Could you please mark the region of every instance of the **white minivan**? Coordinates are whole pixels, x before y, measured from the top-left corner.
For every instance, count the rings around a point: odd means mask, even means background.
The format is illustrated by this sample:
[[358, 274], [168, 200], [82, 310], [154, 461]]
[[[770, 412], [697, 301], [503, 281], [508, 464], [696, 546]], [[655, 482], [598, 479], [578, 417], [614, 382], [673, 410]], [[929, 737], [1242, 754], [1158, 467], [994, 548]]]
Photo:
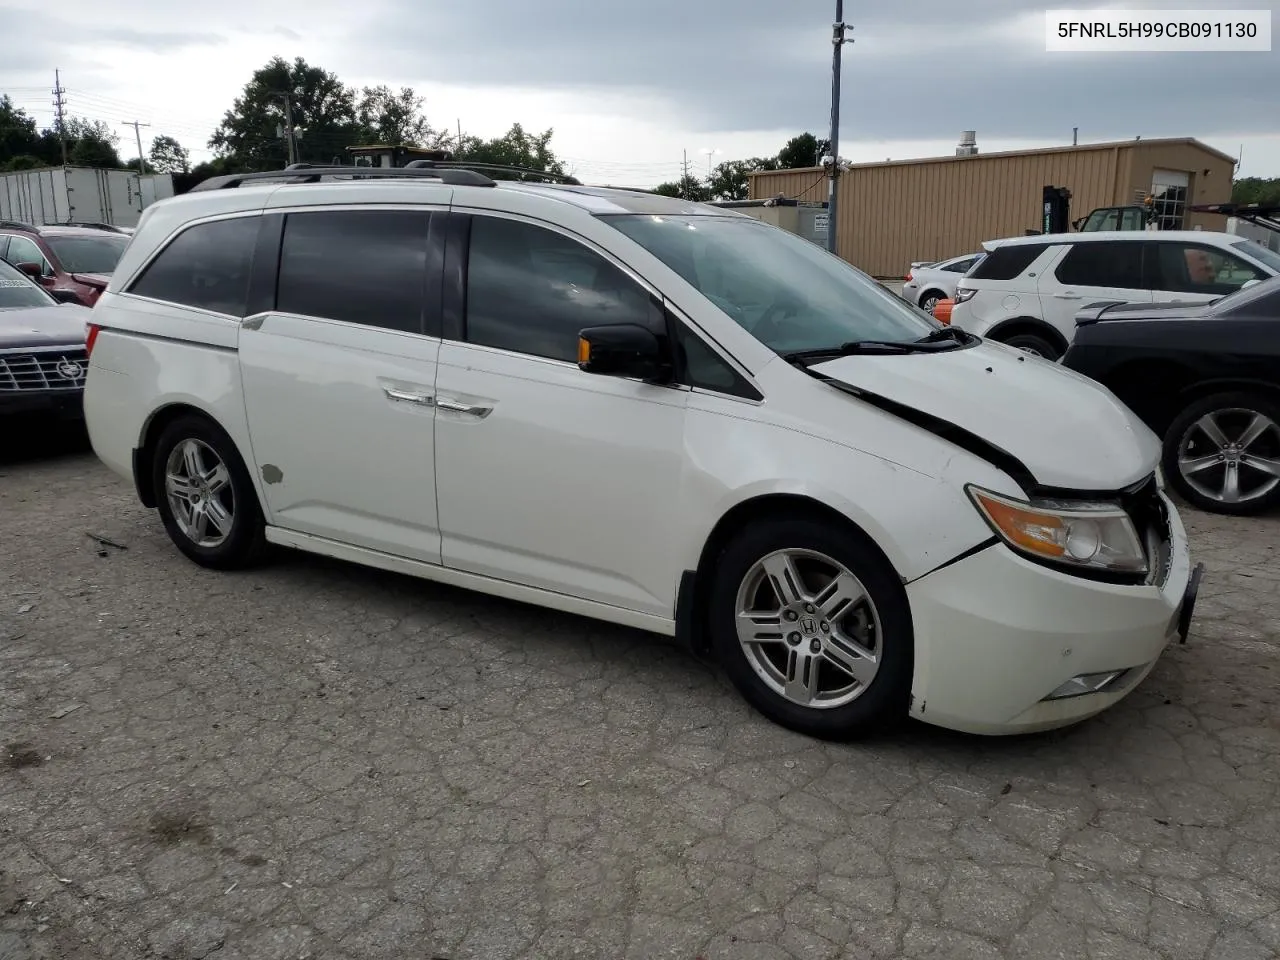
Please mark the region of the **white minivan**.
[[471, 169], [334, 169], [220, 177], [148, 208], [92, 319], [85, 413], [95, 452], [157, 512], [178, 549], [198, 564], [222, 569], [256, 563], [273, 543], [679, 637], [716, 658], [748, 700], [775, 721], [818, 736], [850, 736], [905, 715], [964, 731], [1001, 734], [1061, 727], [1112, 706], [1150, 672], [1172, 638], [1185, 637], [1198, 584], [1182, 523], [1157, 474], [1160, 441], [1102, 386], [1059, 366], [941, 325], [812, 242], [725, 209], [628, 190], [493, 180]]
[[983, 244], [989, 254], [959, 282], [950, 319], [951, 325], [1052, 360], [1060, 358], [1074, 338], [1076, 315], [1082, 308], [1099, 301], [1205, 303], [1239, 290], [1244, 285], [1280, 274], [1280, 256], [1255, 242], [1232, 234], [1196, 231], [1100, 231], [1010, 238]]

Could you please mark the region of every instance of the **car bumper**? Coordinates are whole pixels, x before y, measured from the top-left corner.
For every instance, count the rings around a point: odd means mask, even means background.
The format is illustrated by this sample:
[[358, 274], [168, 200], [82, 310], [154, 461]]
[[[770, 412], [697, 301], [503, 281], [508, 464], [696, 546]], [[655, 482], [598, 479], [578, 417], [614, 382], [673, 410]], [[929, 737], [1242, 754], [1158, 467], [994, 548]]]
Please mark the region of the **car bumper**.
[[[1130, 586], [1106, 584], [1079, 578], [1032, 563], [1000, 543], [907, 585], [916, 634], [916, 657], [911, 713], [920, 720], [965, 732], [984, 734], [1021, 734], [1066, 726], [1102, 712], [1132, 691], [1150, 672], [1171, 640], [1186, 635], [1199, 584], [1199, 568], [1193, 571], [1185, 531], [1175, 507], [1166, 500], [1171, 534], [1171, 559], [1163, 585]], [[1099, 691], [1051, 699], [1053, 693], [1080, 676], [1120, 673]]]
[[0, 391], [0, 417], [15, 415], [37, 415], [52, 416], [64, 419], [78, 420], [83, 418], [83, 391], [78, 390], [40, 390]]

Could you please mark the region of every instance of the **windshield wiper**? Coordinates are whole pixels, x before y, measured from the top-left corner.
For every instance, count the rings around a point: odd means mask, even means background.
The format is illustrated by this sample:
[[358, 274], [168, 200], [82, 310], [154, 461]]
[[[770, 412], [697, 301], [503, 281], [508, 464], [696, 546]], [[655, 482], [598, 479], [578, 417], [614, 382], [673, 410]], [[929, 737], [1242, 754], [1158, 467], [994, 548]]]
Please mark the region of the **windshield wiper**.
[[948, 333], [951, 328], [944, 328], [916, 341], [894, 341], [864, 340], [847, 342], [837, 347], [818, 348], [782, 354], [783, 359], [792, 363], [808, 364], [853, 355], [900, 355], [918, 353], [938, 352], [954, 349], [956, 345], [968, 342], [967, 335], [960, 331]]

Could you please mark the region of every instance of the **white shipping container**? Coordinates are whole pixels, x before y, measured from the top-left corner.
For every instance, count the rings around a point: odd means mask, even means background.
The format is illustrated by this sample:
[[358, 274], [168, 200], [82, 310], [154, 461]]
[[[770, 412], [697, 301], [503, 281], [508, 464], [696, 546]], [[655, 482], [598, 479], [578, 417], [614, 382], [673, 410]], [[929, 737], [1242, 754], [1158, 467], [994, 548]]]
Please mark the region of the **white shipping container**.
[[11, 220], [40, 225], [67, 222], [97, 222], [129, 227], [136, 227], [142, 210], [157, 200], [173, 196], [172, 177], [167, 174], [142, 175], [126, 170], [111, 170], [70, 166], [0, 173], [0, 220]]

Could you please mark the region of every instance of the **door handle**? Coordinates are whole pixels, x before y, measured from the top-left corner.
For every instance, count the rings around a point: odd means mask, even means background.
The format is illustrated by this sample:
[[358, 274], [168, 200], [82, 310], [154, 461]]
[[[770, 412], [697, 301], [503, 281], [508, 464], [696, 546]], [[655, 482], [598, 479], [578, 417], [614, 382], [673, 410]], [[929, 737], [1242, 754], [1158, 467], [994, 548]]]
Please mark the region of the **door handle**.
[[384, 394], [391, 400], [408, 402], [428, 406], [433, 405], [433, 397], [429, 395], [415, 393], [388, 387], [384, 387]]
[[467, 415], [482, 419], [489, 415], [492, 411], [492, 407], [468, 404], [445, 398], [438, 398], [435, 403], [438, 409]]
[[1054, 294], [1055, 298], [1067, 300], [1078, 300], [1082, 299], [1082, 296], [1069, 293]]

